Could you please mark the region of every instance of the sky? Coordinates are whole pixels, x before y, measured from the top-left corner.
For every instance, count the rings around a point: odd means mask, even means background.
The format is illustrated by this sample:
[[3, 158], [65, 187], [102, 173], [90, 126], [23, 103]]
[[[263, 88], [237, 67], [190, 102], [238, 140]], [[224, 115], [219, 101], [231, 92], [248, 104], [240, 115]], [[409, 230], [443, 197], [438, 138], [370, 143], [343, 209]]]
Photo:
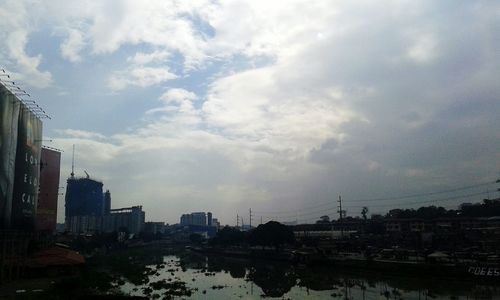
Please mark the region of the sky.
[[[196, 211], [210, 211], [224, 224], [234, 224], [238, 213], [246, 224], [253, 209], [253, 223], [270, 220], [309, 222], [324, 214], [336, 218], [336, 200], [341, 194], [347, 215], [358, 216], [365, 205], [371, 213], [382, 213], [392, 208], [419, 207], [422, 203], [454, 207], [461, 202], [475, 202], [495, 194], [496, 185], [480, 185], [495, 181], [500, 175], [500, 3], [496, 1], [391, 1], [387, 0], [243, 1], [134, 1], [0, 0], [0, 64], [53, 118], [44, 122], [44, 145], [62, 149], [61, 188], [71, 171], [71, 147], [75, 144], [75, 174], [84, 177], [84, 169], [111, 191], [113, 208], [142, 205], [148, 221], [178, 222], [181, 214]], [[58, 221], [64, 221], [64, 195], [59, 196]]]

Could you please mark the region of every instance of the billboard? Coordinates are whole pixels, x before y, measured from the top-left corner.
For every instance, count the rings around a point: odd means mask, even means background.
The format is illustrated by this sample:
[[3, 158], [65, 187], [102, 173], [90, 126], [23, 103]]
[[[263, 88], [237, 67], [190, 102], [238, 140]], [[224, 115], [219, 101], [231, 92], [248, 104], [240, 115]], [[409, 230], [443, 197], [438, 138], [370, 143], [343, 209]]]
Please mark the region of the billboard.
[[11, 92], [7, 90], [4, 86], [0, 84], [0, 164], [0, 229], [9, 227], [10, 223], [12, 204], [12, 198], [14, 182], [15, 162], [15, 158], [17, 143], [18, 122], [20, 103]]
[[13, 191], [11, 221], [11, 228], [15, 229], [31, 231], [35, 229], [35, 219], [38, 194], [38, 187], [40, 168], [40, 163], [42, 135], [42, 123], [39, 118], [28, 109], [25, 105], [21, 104], [18, 121], [17, 142], [15, 165], [14, 186]]
[[59, 191], [60, 167], [61, 153], [55, 150], [46, 148], [41, 148], [40, 171], [39, 191], [36, 215], [36, 227], [37, 231], [50, 232], [55, 232], [57, 215], [57, 203]]

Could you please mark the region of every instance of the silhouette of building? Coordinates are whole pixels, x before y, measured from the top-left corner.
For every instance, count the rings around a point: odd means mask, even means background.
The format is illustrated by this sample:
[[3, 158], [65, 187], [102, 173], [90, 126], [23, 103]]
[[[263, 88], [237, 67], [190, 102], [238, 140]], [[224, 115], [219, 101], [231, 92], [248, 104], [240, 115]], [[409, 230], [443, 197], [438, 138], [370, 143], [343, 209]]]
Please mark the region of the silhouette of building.
[[114, 232], [125, 231], [132, 234], [137, 234], [144, 230], [145, 218], [145, 213], [142, 209], [142, 206], [133, 206], [133, 207], [113, 209], [110, 209], [109, 214], [97, 216], [95, 215], [79, 215], [70, 217], [67, 222], [67, 229], [71, 232], [77, 234], [83, 233], [90, 234], [100, 232], [107, 232], [105, 233]]
[[209, 212], [207, 214], [207, 224], [208, 226], [212, 226], [212, 214], [213, 213]]
[[150, 233], [153, 234], [164, 233], [165, 231], [165, 223], [163, 222], [145, 222], [144, 228], [144, 232]]
[[210, 226], [218, 228], [220, 227], [220, 224], [217, 218], [212, 218], [212, 222]]
[[[184, 214], [181, 216], [180, 223], [182, 225], [195, 225], [206, 226], [207, 224], [207, 217], [205, 213], [206, 212], [195, 212], [188, 214]], [[210, 215], [211, 217], [211, 212]]]
[[89, 178], [89, 175], [85, 178], [77, 178], [72, 175], [67, 181], [65, 200], [65, 215], [67, 223], [73, 216], [102, 216], [104, 213], [104, 198], [102, 189], [103, 187], [103, 183]]
[[42, 148], [41, 152], [40, 169], [40, 177], [36, 219], [36, 228], [38, 232], [52, 233], [56, 232], [57, 206], [59, 191], [60, 165], [61, 153], [54, 149]]
[[135, 206], [127, 208], [111, 209], [110, 213], [107, 217], [111, 217], [114, 221], [114, 227], [111, 231], [110, 227], [103, 230], [106, 232], [121, 231], [123, 229], [127, 229], [129, 233], [133, 233], [136, 234], [140, 232], [144, 229], [145, 217], [145, 213], [142, 209], [142, 206]]
[[180, 219], [180, 225], [184, 227], [188, 232], [201, 234], [207, 237], [211, 237], [215, 236], [218, 228], [218, 224], [217, 219], [213, 218], [212, 212], [204, 213], [206, 212], [194, 212], [189, 214], [183, 214]]
[[109, 190], [106, 190], [103, 197], [104, 197], [104, 212], [103, 210], [104, 215], [106, 215], [110, 213], [111, 205], [111, 195]]

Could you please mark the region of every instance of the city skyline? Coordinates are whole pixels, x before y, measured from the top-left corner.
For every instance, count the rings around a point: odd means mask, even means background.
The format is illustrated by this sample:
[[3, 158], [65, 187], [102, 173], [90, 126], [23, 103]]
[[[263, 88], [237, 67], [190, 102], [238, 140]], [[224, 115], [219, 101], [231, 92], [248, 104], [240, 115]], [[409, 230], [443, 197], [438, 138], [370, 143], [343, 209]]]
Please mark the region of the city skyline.
[[[340, 193], [346, 200], [375, 199], [443, 191], [483, 184], [498, 179], [500, 168], [499, 70], [500, 62], [494, 49], [500, 49], [500, 40], [495, 37], [500, 24], [498, 16], [499, 4], [473, 1], [419, 2], [362, 1], [358, 3], [322, 1], [293, 1], [283, 5], [261, 1], [178, 3], [174, 1], [152, 1], [145, 4], [132, 1], [109, 2], [89, 1], [75, 2], [57, 1], [49, 3], [3, 0], [0, 9], [0, 32], [5, 42], [0, 48], [0, 65], [10, 73], [14, 81], [23, 85], [53, 119], [44, 121], [44, 139], [52, 139], [46, 145], [63, 150], [61, 165], [61, 187], [71, 172], [71, 146], [76, 145], [76, 173], [83, 176], [85, 170], [102, 181], [112, 194], [114, 207], [127, 207], [141, 203], [149, 220], [175, 223], [184, 212], [212, 211], [223, 224], [235, 224], [236, 214], [247, 215], [249, 208], [266, 213], [306, 209], [337, 199]], [[356, 205], [369, 207], [373, 213], [379, 205], [409, 206], [416, 199], [397, 199], [393, 201], [359, 201]], [[485, 196], [479, 194], [468, 198], [446, 201], [447, 205], [479, 201]], [[58, 221], [63, 222], [64, 196], [59, 196]], [[467, 195], [486, 190], [487, 186], [450, 195]], [[360, 214], [361, 208], [348, 208], [350, 214]], [[422, 201], [440, 198], [422, 197]]]

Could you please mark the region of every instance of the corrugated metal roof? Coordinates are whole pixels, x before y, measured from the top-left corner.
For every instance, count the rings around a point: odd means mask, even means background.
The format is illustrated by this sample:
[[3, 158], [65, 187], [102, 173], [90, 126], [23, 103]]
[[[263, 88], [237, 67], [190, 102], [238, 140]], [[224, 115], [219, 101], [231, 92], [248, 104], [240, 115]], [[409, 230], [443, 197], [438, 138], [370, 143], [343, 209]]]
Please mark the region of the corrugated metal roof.
[[52, 248], [45, 249], [38, 252], [29, 260], [28, 265], [30, 267], [37, 267], [60, 266], [71, 266], [84, 264], [85, 260], [83, 256], [76, 252], [72, 250], [59, 247], [50, 247]]

